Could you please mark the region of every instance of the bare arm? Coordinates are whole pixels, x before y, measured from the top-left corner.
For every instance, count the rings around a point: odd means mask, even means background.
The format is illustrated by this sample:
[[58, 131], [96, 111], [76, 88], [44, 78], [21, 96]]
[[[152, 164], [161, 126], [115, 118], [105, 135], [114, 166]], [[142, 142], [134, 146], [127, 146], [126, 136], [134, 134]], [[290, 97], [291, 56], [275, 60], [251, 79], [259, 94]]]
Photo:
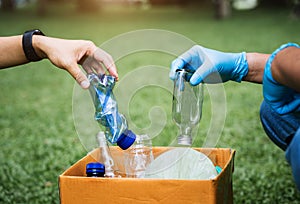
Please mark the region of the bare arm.
[[270, 56], [270, 54], [252, 53], [247, 53], [246, 56], [248, 63], [248, 74], [242, 79], [245, 81], [256, 83], [262, 83], [262, 82], [264, 71], [265, 66], [267, 61]]
[[[43, 58], [47, 58], [56, 66], [69, 72], [78, 83], [84, 88], [88, 88], [89, 82], [84, 74], [79, 67], [78, 64], [82, 64], [86, 72], [90, 72], [94, 71], [98, 73], [105, 73], [104, 67], [108, 70], [110, 74], [118, 79], [117, 69], [112, 58], [109, 54], [97, 47], [93, 42], [84, 40], [69, 40], [54, 38], [38, 35], [33, 35], [32, 40], [32, 45], [37, 55]], [[22, 42], [22, 35], [17, 36], [7, 37], [0, 37], [0, 68], [5, 68], [23, 64], [28, 62], [23, 51]]]
[[281, 84], [282, 84], [299, 92], [300, 92], [300, 48], [294, 47], [288, 47], [279, 52], [274, 59], [272, 63], [272, 75], [275, 80]]
[[23, 51], [22, 44], [22, 36], [20, 35], [18, 36], [4, 37], [0, 37], [0, 67], [1, 69], [26, 63], [28, 62]]
[[[300, 49], [296, 47], [289, 47], [284, 49], [277, 54], [272, 63], [272, 75], [275, 80], [281, 84], [289, 87], [300, 92]], [[243, 80], [245, 81], [257, 83], [262, 83], [262, 80], [264, 72], [264, 68], [268, 59], [270, 56], [269, 54], [253, 53], [247, 53], [247, 58], [249, 69], [248, 73]]]

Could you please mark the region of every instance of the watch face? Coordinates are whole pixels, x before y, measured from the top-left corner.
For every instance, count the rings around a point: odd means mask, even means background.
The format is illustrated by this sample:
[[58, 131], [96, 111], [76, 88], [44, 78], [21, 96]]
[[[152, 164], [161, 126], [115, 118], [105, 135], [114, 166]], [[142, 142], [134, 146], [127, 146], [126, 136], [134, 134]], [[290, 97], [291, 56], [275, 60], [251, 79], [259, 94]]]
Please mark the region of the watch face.
[[32, 29], [34, 30], [29, 30], [24, 33], [32, 33], [32, 35], [45, 35], [43, 32], [38, 29]]

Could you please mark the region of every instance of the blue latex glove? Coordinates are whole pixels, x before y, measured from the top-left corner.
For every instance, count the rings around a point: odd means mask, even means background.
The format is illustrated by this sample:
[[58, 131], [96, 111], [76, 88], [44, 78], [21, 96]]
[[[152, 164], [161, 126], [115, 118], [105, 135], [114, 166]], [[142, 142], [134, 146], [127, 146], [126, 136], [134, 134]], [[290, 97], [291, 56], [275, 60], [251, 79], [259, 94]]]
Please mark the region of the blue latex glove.
[[265, 67], [263, 79], [263, 93], [264, 99], [272, 108], [275, 111], [279, 114], [285, 114], [293, 112], [299, 112], [300, 110], [300, 94], [295, 91], [294, 90], [279, 83], [272, 77], [272, 68], [271, 66], [276, 54], [285, 48], [291, 46], [300, 47], [296, 44], [290, 43], [283, 45], [274, 52], [272, 54], [268, 60]]
[[185, 69], [190, 72], [194, 72], [190, 80], [190, 85], [197, 85], [202, 82], [211, 83], [216, 83], [225, 82], [229, 80], [232, 80], [237, 82], [241, 82], [242, 78], [246, 76], [248, 72], [248, 65], [245, 52], [239, 53], [226, 53], [202, 47], [203, 46], [196, 45], [176, 59], [172, 62], [171, 66], [171, 70], [169, 75], [172, 80], [176, 79], [175, 78], [175, 74], [177, 69]]

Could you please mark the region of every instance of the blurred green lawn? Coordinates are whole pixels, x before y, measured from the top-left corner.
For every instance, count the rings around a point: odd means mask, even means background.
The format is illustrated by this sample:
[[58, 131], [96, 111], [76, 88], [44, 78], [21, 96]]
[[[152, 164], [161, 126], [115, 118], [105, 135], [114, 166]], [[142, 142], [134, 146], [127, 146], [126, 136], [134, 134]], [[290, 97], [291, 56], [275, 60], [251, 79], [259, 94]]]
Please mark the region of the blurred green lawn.
[[[58, 184], [58, 176], [66, 169], [87, 153], [77, 137], [72, 116], [72, 96], [74, 84], [74, 80], [65, 72], [55, 68], [47, 60], [37, 63], [33, 63], [0, 71], [0, 78], [1, 93], [0, 102], [0, 203], [59, 203]], [[141, 9], [133, 7], [125, 9], [104, 9], [97, 14], [82, 13], [71, 8], [64, 9], [53, 6], [46, 17], [38, 17], [31, 8], [18, 11], [14, 13], [0, 13], [0, 36], [20, 34], [28, 29], [39, 28], [49, 35], [63, 38], [78, 39], [90, 39], [98, 45], [120, 34], [134, 30], [151, 28], [168, 30], [184, 35], [199, 44], [208, 47], [220, 50], [237, 52], [244, 51], [250, 52], [254, 51], [269, 53], [285, 42], [299, 42], [300, 25], [298, 21], [291, 19], [289, 9], [270, 9], [262, 8], [251, 11], [234, 11], [232, 18], [222, 21], [214, 21], [211, 6], [202, 6], [182, 8], [176, 7]], [[235, 161], [234, 178], [233, 183], [235, 203], [299, 203], [300, 195], [297, 191], [293, 182], [290, 169], [284, 158], [284, 153], [269, 140], [262, 129], [259, 119], [259, 107], [262, 100], [261, 86], [256, 84], [227, 82], [225, 85], [227, 105], [227, 114], [225, 126], [217, 147], [229, 147], [237, 150]], [[132, 102], [132, 118], [137, 125], [148, 124], [148, 109], [156, 105], [164, 107], [168, 118], [166, 128], [160, 135], [163, 140], [154, 141], [154, 145], [168, 145], [169, 136], [176, 134], [176, 129], [171, 117], [171, 104], [172, 96], [154, 87], [142, 93], [138, 94]], [[129, 71], [142, 65], [155, 64], [168, 67], [173, 57], [156, 53], [131, 55], [118, 61], [120, 79]], [[200, 134], [205, 136], [209, 122], [208, 114], [205, 108], [201, 124]], [[194, 146], [201, 146], [204, 138], [200, 139]], [[209, 106], [207, 98], [204, 105]]]

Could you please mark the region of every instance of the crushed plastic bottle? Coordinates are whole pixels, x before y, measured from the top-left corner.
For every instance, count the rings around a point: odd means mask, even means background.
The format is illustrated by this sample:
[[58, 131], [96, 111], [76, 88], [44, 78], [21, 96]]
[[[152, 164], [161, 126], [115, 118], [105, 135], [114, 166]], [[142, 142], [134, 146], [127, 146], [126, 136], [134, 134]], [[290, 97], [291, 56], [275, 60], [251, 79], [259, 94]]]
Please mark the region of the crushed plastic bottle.
[[115, 143], [124, 150], [128, 148], [134, 143], [136, 136], [130, 129], [129, 131], [126, 119], [123, 115], [118, 112], [117, 102], [113, 93], [113, 89], [115, 84], [115, 78], [109, 75], [104, 74], [99, 76], [94, 73], [87, 74], [87, 76], [91, 84], [89, 89], [92, 97], [95, 108], [95, 119], [101, 126], [105, 127], [105, 135], [108, 141]]

